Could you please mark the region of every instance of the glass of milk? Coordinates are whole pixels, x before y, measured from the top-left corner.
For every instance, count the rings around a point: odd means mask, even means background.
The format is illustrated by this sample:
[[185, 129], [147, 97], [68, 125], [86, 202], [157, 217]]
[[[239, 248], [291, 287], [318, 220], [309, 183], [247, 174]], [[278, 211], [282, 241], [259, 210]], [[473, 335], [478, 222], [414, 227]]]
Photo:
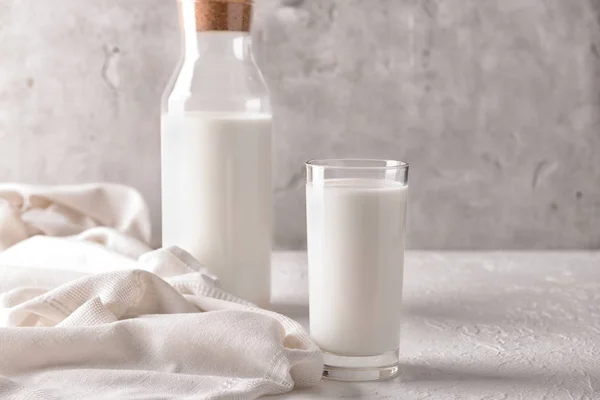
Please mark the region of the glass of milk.
[[398, 372], [398, 351], [400, 339], [400, 326], [409, 166], [406, 162], [386, 160], [349, 159], [313, 160], [306, 163], [307, 175], [306, 189], [310, 311], [310, 331], [312, 337], [324, 352], [325, 364], [324, 377], [334, 379], [350, 381], [381, 380], [396, 376]]

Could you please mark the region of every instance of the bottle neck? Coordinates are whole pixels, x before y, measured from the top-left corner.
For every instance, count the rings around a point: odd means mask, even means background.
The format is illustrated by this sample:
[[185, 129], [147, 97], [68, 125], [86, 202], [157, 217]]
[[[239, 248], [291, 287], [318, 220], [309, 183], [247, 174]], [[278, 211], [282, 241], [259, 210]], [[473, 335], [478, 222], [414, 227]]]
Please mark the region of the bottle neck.
[[203, 32], [189, 31], [184, 32], [184, 56], [185, 60], [195, 60], [201, 57], [206, 57], [232, 60], [247, 61], [252, 61], [252, 42], [250, 34], [246, 32], [216, 31], [205, 31]]
[[[252, 41], [249, 31], [249, 11], [252, 4], [250, 0], [179, 0], [182, 43], [182, 56], [175, 75], [166, 92], [163, 103], [163, 112], [168, 113], [203, 112], [233, 112], [270, 114], [271, 110], [268, 89], [252, 54]], [[226, 14], [217, 14], [215, 8], [223, 9]], [[199, 17], [199, 10], [206, 13]], [[212, 18], [216, 13], [219, 18]], [[235, 11], [246, 11], [241, 13]]]

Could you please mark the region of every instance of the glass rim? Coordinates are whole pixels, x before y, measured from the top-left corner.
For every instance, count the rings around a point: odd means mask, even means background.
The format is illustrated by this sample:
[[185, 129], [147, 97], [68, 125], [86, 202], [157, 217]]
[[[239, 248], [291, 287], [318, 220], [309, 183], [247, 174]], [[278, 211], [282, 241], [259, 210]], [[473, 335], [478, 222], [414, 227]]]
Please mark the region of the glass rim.
[[[312, 159], [305, 162], [305, 166], [313, 168], [335, 169], [358, 170], [395, 170], [408, 169], [410, 165], [406, 162], [397, 160], [383, 159], [340, 158], [338, 159]], [[383, 163], [384, 165], [377, 166], [371, 165], [359, 165], [362, 163]]]

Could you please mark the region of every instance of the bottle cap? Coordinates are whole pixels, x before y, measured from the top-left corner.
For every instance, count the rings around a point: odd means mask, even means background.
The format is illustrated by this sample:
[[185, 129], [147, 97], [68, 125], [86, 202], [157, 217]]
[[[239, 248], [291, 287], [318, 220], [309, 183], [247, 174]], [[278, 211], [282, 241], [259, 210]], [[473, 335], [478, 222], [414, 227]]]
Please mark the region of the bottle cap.
[[195, 0], [196, 31], [236, 31], [249, 32], [251, 19], [252, 7], [252, 0]]

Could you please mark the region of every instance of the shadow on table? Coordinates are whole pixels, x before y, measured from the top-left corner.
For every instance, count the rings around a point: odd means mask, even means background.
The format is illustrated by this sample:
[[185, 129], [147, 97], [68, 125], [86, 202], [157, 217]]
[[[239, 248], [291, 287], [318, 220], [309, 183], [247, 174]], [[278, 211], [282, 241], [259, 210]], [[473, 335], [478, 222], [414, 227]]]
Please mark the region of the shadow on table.
[[459, 382], [473, 382], [482, 383], [532, 385], [538, 385], [546, 383], [548, 376], [543, 374], [536, 374], [519, 371], [500, 371], [484, 366], [469, 367], [457, 365], [453, 366], [422, 364], [404, 364], [400, 366], [399, 376], [399, 380], [404, 383], [435, 382], [439, 383], [450, 382], [454, 383]]

